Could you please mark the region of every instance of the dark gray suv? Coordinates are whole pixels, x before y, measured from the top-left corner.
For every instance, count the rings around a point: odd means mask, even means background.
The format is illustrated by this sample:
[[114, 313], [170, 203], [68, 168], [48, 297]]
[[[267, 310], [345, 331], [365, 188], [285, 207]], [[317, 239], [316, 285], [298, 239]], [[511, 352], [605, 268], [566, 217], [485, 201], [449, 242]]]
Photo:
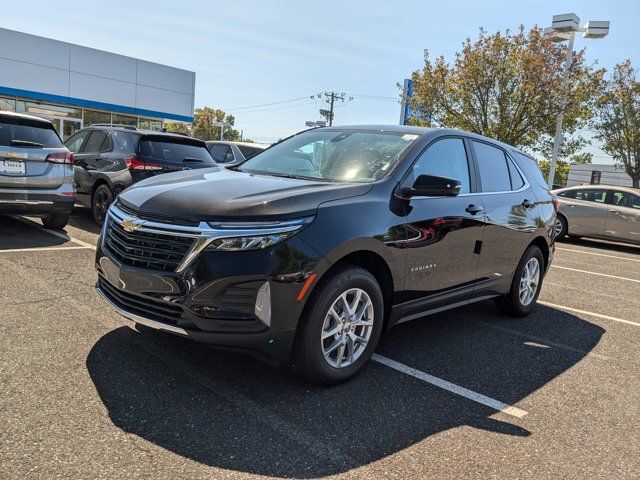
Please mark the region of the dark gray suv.
[[74, 204], [76, 194], [73, 173], [73, 156], [63, 144], [52, 123], [37, 117], [9, 112], [0, 112], [0, 214], [25, 214], [42, 217], [43, 224], [48, 228], [62, 229], [67, 223]]

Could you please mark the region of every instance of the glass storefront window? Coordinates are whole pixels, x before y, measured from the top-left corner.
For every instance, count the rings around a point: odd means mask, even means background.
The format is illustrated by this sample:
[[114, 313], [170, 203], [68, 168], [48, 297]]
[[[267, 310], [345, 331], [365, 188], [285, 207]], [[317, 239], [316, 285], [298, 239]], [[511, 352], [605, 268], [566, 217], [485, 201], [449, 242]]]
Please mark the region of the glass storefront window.
[[160, 131], [162, 128], [162, 120], [145, 118], [139, 118], [138, 128], [148, 130]]
[[20, 102], [24, 112], [35, 115], [46, 115], [59, 117], [82, 118], [82, 110], [78, 108], [49, 104], [38, 102]]
[[138, 121], [137, 117], [124, 115], [120, 114], [115, 114], [115, 112], [112, 116], [112, 120], [113, 124], [129, 125], [136, 126], [137, 126], [138, 122]]
[[83, 124], [86, 128], [87, 127], [93, 124], [103, 123], [104, 124], [111, 124], [111, 113], [102, 111], [85, 109], [84, 111]]
[[9, 111], [15, 111], [15, 100], [13, 99], [0, 97], [0, 110]]

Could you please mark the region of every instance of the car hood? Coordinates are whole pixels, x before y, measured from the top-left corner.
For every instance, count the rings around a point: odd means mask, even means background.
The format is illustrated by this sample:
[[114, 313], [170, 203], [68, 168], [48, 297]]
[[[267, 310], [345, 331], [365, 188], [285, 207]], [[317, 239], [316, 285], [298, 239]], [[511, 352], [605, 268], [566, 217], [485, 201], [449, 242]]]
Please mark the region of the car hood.
[[180, 172], [161, 175], [144, 180], [127, 189], [119, 195], [118, 201], [128, 208], [143, 214], [195, 221], [213, 221], [237, 219], [245, 220], [284, 219], [314, 214], [321, 203], [365, 194], [372, 188], [372, 184], [343, 184], [284, 178], [229, 170], [225, 168], [218, 167], [194, 171]]

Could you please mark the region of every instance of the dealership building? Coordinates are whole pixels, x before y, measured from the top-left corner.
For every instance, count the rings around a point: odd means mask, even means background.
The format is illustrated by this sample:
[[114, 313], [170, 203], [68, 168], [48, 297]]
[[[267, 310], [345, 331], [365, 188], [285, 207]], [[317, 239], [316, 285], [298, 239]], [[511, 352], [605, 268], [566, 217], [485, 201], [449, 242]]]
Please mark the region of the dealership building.
[[194, 107], [195, 73], [177, 68], [28, 34], [0, 28], [0, 110], [22, 112], [46, 118], [53, 122], [64, 140], [81, 128], [97, 123], [107, 123], [132, 125], [140, 128], [158, 130], [168, 121], [192, 123]]

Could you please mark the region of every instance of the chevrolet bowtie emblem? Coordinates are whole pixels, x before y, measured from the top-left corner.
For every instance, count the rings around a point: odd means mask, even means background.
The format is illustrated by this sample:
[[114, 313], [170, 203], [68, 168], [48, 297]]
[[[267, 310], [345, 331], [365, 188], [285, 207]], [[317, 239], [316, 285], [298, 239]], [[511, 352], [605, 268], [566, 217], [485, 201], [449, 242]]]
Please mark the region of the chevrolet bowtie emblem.
[[142, 227], [144, 223], [145, 222], [140, 222], [129, 220], [122, 220], [121, 225], [123, 229], [127, 232], [132, 232], [136, 231]]

